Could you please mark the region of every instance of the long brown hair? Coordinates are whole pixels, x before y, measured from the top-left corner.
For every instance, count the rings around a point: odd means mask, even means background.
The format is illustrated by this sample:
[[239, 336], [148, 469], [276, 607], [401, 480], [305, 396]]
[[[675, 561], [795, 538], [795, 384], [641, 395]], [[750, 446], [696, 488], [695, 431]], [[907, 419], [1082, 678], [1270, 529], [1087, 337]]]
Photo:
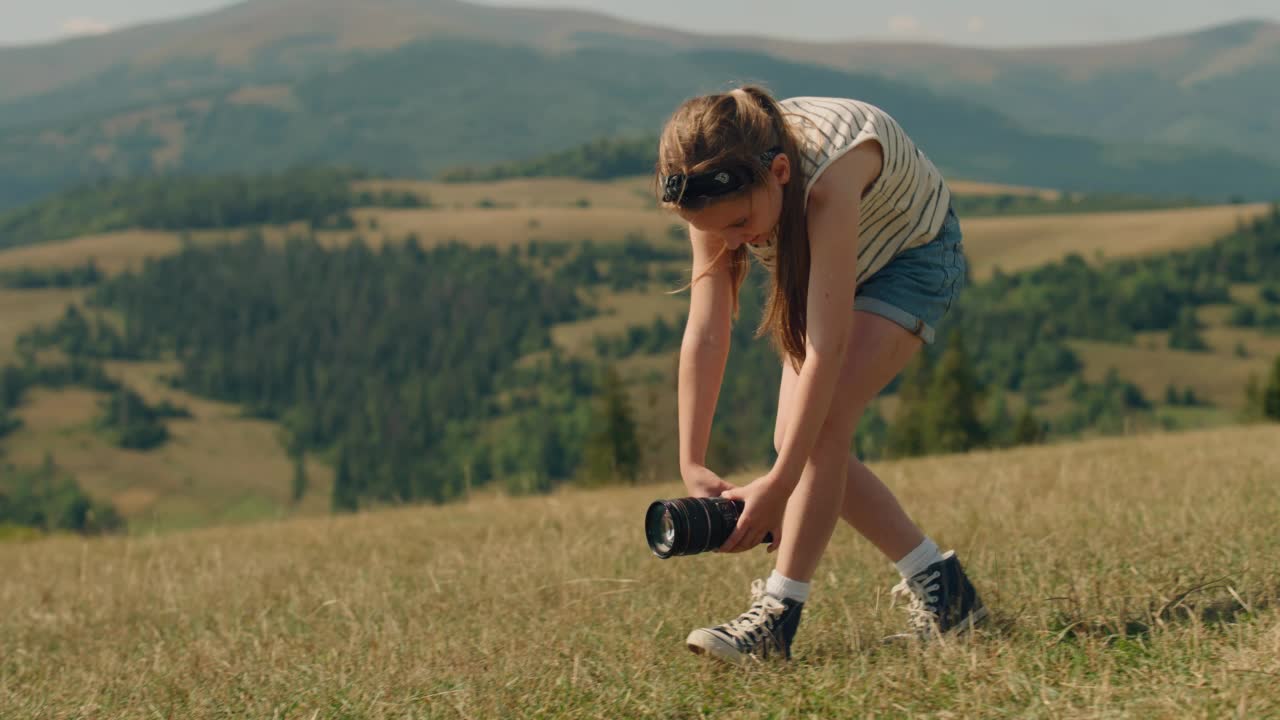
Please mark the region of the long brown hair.
[[[659, 141], [655, 191], [661, 203], [662, 177], [676, 173], [688, 175], [732, 164], [754, 167], [753, 182], [738, 193], [723, 198], [739, 197], [765, 181], [770, 168], [754, 160], [767, 150], [779, 145], [790, 160], [790, 181], [783, 187], [782, 208], [774, 239], [775, 263], [772, 285], [756, 337], [769, 333], [775, 350], [798, 371], [805, 356], [806, 306], [810, 261], [804, 198], [806, 179], [801, 161], [799, 136], [787, 122], [780, 105], [763, 86], [749, 84], [730, 92], [693, 97], [680, 105], [666, 122]], [[732, 253], [730, 271], [733, 294], [732, 318], [736, 320], [740, 310], [739, 293], [749, 267], [748, 249], [745, 243]], [[707, 269], [695, 274], [687, 288], [707, 274], [727, 250], [727, 246], [713, 259]], [[662, 203], [665, 207], [674, 208], [673, 203]]]

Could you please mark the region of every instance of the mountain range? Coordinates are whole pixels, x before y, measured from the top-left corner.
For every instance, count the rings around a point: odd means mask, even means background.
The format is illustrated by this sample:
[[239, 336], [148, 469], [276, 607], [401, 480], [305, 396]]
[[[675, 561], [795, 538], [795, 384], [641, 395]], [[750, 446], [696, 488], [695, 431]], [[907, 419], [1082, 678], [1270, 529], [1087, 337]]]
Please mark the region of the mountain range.
[[1243, 22], [1188, 34], [1111, 45], [1001, 50], [938, 45], [874, 43], [806, 43], [758, 37], [706, 36], [638, 24], [590, 12], [504, 8], [444, 0], [251, 0], [212, 13], [39, 46], [0, 48], [0, 206], [11, 206], [92, 177], [163, 172], [253, 172], [298, 163], [343, 164], [391, 175], [430, 176], [449, 166], [521, 159], [570, 147], [596, 137], [650, 135], [681, 98], [743, 81], [764, 81], [780, 95], [831, 94], [864, 98], [894, 113], [943, 169], [966, 178], [1090, 190], [1274, 198], [1280, 195], [1280, 92], [1280, 24], [1263, 21]]

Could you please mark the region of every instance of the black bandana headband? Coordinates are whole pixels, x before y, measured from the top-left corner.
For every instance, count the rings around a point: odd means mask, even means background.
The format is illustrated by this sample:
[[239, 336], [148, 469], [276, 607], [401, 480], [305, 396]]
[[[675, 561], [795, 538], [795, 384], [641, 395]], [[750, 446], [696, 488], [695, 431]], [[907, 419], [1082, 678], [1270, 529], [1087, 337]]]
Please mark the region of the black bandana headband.
[[[732, 166], [714, 169], [690, 175], [676, 174], [664, 176], [662, 202], [687, 206], [742, 190], [752, 182], [754, 175], [752, 168], [743, 166]], [[774, 146], [760, 155], [759, 160], [767, 167], [775, 157], [784, 151], [780, 146]]]

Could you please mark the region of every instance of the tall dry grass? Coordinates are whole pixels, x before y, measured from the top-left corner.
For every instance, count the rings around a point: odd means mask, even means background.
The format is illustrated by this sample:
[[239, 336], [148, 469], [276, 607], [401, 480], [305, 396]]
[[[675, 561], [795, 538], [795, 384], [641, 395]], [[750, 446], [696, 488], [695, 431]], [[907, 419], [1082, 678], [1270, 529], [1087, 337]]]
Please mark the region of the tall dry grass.
[[649, 500], [681, 492], [677, 483], [521, 499], [485, 498], [455, 506], [409, 509], [138, 538], [66, 539], [0, 546], [0, 717], [39, 718], [423, 718], [956, 717], [1273, 717], [1280, 713], [1280, 571], [1274, 551], [1280, 538], [1280, 429], [1271, 426], [1125, 439], [876, 465], [913, 514], [942, 545], [958, 549], [996, 618], [972, 638], [927, 648], [884, 648], [878, 638], [902, 627], [903, 613], [888, 606], [886, 591], [896, 578], [887, 562], [845, 527], [839, 529], [817, 575], [791, 663], [728, 670], [687, 652], [681, 643], [690, 628], [727, 619], [746, 608], [748, 583], [771, 568], [764, 552], [657, 560], [644, 548], [639, 520]]

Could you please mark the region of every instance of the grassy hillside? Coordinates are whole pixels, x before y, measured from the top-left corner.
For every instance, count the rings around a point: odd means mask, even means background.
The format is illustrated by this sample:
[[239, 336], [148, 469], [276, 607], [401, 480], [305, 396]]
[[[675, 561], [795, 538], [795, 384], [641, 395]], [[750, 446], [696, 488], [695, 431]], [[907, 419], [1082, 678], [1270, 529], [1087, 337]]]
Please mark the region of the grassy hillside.
[[1265, 91], [1280, 71], [1280, 26], [1272, 20], [1246, 20], [1179, 34], [1123, 42], [1060, 47], [997, 49], [925, 44], [837, 43], [809, 46], [799, 43], [766, 43], [762, 49], [792, 58], [867, 71], [946, 92], [961, 90], [967, 95], [1006, 112], [1022, 124], [1048, 132], [1067, 132], [1086, 124], [1093, 136], [1111, 141], [1149, 141], [1216, 146], [1280, 159], [1277, 93]]
[[363, 54], [350, 54], [283, 73], [271, 57], [287, 51], [290, 41], [281, 39], [255, 65], [226, 67], [209, 61], [116, 68], [73, 97], [110, 91], [111, 97], [137, 97], [124, 107], [62, 105], [49, 98], [31, 98], [0, 105], [0, 117], [21, 118], [0, 126], [0, 202], [9, 207], [90, 178], [172, 172], [260, 172], [299, 163], [341, 164], [391, 176], [428, 177], [446, 168], [536, 157], [600, 137], [651, 135], [682, 98], [746, 80], [766, 81], [779, 95], [847, 95], [875, 102], [896, 116], [936, 162], [951, 174], [986, 181], [1080, 190], [1195, 195], [1223, 199], [1236, 194], [1260, 200], [1279, 194], [1276, 167], [1253, 154], [1157, 145], [1109, 145], [1074, 133], [1046, 134], [966, 97], [935, 94], [906, 84], [743, 50], [694, 49], [658, 55], [646, 50], [593, 47], [558, 53], [450, 36]]
[[108, 372], [138, 391], [150, 402], [168, 400], [190, 410], [192, 418], [166, 424], [173, 438], [157, 451], [141, 452], [114, 447], [90, 426], [104, 395], [83, 389], [37, 390], [18, 414], [25, 425], [5, 441], [6, 461], [22, 466], [37, 465], [50, 452], [60, 467], [72, 473], [90, 496], [111, 502], [136, 533], [215, 524], [231, 524], [279, 518], [292, 515], [316, 515], [328, 512], [333, 468], [311, 457], [307, 460], [308, 492], [296, 507], [289, 500], [293, 464], [279, 443], [279, 427], [274, 423], [245, 417], [238, 407], [167, 388], [160, 379], [174, 370], [167, 364], [113, 363]]
[[[149, 400], [171, 399], [194, 412], [195, 420], [169, 423], [176, 439], [160, 452], [140, 453], [110, 448], [89, 426], [101, 396], [84, 390], [39, 391], [15, 413], [27, 425], [2, 443], [12, 461], [37, 464], [47, 449], [93, 494], [116, 501], [125, 516], [142, 528], [238, 521], [324, 511], [332, 468], [313, 459], [308, 464], [312, 488], [300, 509], [286, 503], [291, 463], [277, 440], [277, 425], [241, 417], [236, 408], [178, 393], [159, 381], [173, 366], [148, 363], [112, 363], [108, 371], [138, 388]], [[683, 249], [684, 241], [672, 233], [673, 218], [653, 208], [645, 177], [602, 182], [555, 179], [532, 179], [462, 184], [372, 180], [355, 182], [356, 193], [409, 192], [428, 203], [424, 208], [359, 207], [352, 211], [357, 229], [319, 231], [323, 244], [340, 247], [358, 232], [375, 246], [413, 232], [428, 247], [455, 237], [477, 245], [526, 245], [530, 239], [577, 240], [616, 243], [635, 233], [661, 245]], [[1266, 210], [1260, 206], [1225, 206], [1173, 211], [1009, 218], [966, 218], [966, 245], [976, 277], [985, 278], [995, 266], [1009, 273], [1076, 253], [1092, 258], [1100, 248], [1107, 257], [1154, 253], [1205, 243]], [[1204, 313], [1211, 354], [1168, 351], [1164, 337], [1142, 338], [1133, 346], [1093, 342], [1074, 342], [1088, 380], [1096, 382], [1113, 366], [1157, 402], [1170, 382], [1216, 404], [1214, 422], [1228, 421], [1243, 400], [1242, 386], [1250, 373], [1262, 374], [1280, 347], [1260, 330], [1226, 327], [1224, 316]], [[622, 291], [599, 288], [589, 293], [602, 314], [552, 328], [551, 337], [559, 348], [589, 357], [595, 355], [594, 335], [619, 336], [630, 326], [647, 326], [658, 316], [679, 327], [687, 304], [687, 295], [665, 295], [688, 269], [686, 260], [668, 262], [673, 280]], [[178, 232], [122, 231], [0, 251], [0, 270], [77, 266], [90, 257], [108, 274], [141, 267], [145, 259], [177, 253], [184, 244]], [[630, 356], [620, 363], [642, 423], [650, 424], [654, 457], [662, 457], [671, 438], [673, 356], [668, 354]], [[13, 341], [23, 330], [59, 318], [67, 303], [83, 299], [86, 290], [0, 290], [0, 359], [0, 363], [16, 360]], [[955, 183], [958, 193], [1052, 192]], [[243, 232], [207, 230], [187, 233], [190, 241], [201, 245]], [[268, 240], [278, 245], [295, 225], [267, 228]], [[887, 400], [880, 409], [892, 418], [893, 403]], [[1249, 355], [1236, 356], [1241, 343]]]
[[[356, 194], [410, 193], [428, 207], [398, 208], [363, 206], [351, 210], [357, 226], [349, 230], [319, 230], [318, 235], [325, 243], [342, 244], [358, 233], [374, 245], [412, 232], [427, 246], [455, 238], [468, 243], [508, 246], [535, 240], [575, 240], [590, 238], [598, 242], [618, 241], [635, 232], [658, 242], [682, 233], [672, 215], [655, 207], [648, 177], [598, 181], [561, 178], [526, 178], [474, 183], [451, 183], [399, 180], [360, 180], [351, 185]], [[1257, 203], [1146, 211], [1028, 215], [1013, 217], [964, 217], [965, 244], [975, 276], [985, 278], [996, 266], [1009, 273], [1075, 253], [1093, 260], [1099, 253], [1108, 258], [1165, 252], [1203, 244], [1266, 213], [1268, 204]], [[178, 232], [127, 230], [86, 236], [0, 252], [0, 270], [33, 267], [71, 267], [92, 256], [108, 272], [136, 266], [143, 258], [175, 252], [180, 246]], [[968, 181], [950, 182], [956, 194], [966, 197], [1036, 194], [1052, 201], [1060, 191]], [[268, 240], [282, 240], [286, 233], [303, 227], [293, 224], [266, 228]], [[188, 232], [195, 242], [209, 241], [227, 234], [224, 230]]]
[[904, 613], [886, 600], [895, 577], [886, 560], [842, 524], [823, 562], [788, 665], [723, 670], [682, 647], [690, 628], [726, 620], [747, 608], [749, 580], [767, 575], [772, 560], [762, 552], [657, 560], [644, 547], [640, 520], [648, 501], [681, 493], [678, 483], [564, 494], [535, 499], [478, 498], [466, 504], [124, 539], [56, 539], [0, 547], [0, 645], [0, 716], [35, 717], [93, 714], [120, 718], [253, 716], [290, 718], [539, 717], [1023, 716], [1270, 717], [1280, 712], [1273, 679], [1280, 670], [1280, 578], [1269, 553], [1280, 539], [1280, 490], [1270, 472], [1280, 461], [1273, 428], [1254, 428], [1096, 441], [1049, 448], [879, 464], [875, 468], [940, 544], [958, 549], [995, 617], [973, 637], [932, 648], [883, 647], [878, 639], [903, 627]]
[[967, 251], [975, 277], [985, 278], [997, 267], [1007, 272], [1036, 266], [1075, 253], [1091, 260], [1100, 257], [1110, 259], [1168, 252], [1199, 246], [1267, 213], [1270, 205], [1259, 203], [1162, 210], [1056, 215], [1049, 214], [1012, 217], [977, 217], [962, 219]]
[[1082, 127], [1099, 139], [1217, 145], [1245, 153], [1261, 152], [1278, 161], [1275, 93], [1268, 92], [1280, 67], [1280, 25], [1273, 20], [1247, 20], [1165, 36], [1069, 47], [984, 48], [950, 44], [871, 42], [801, 42], [773, 37], [706, 35], [638, 24], [591, 12], [500, 7], [443, 0], [365, 0], [358, 8], [335, 0], [255, 0], [194, 17], [34, 47], [0, 49], [0, 127], [41, 124], [66, 117], [124, 110], [191, 93], [251, 84], [251, 95], [320, 67], [347, 64], [356, 53], [384, 52], [421, 40], [458, 37], [505, 45], [520, 44], [554, 52], [606, 49], [654, 56], [707, 48], [758, 51], [795, 62], [873, 73], [952, 94], [964, 94], [1007, 113], [1025, 127], [1072, 134]]

